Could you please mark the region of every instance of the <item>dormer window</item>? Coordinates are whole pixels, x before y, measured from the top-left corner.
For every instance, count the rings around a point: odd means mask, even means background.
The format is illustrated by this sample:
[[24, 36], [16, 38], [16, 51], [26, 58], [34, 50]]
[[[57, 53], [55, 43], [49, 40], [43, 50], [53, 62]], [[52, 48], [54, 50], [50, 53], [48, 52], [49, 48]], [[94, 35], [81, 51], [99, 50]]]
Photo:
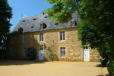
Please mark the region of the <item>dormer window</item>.
[[25, 20], [21, 21], [24, 22], [25, 22]]
[[34, 28], [34, 26], [31, 26], [31, 28]]
[[77, 24], [77, 22], [73, 20], [71, 22], [72, 27], [75, 27]]
[[33, 20], [36, 20], [36, 18], [33, 18]]
[[41, 23], [40, 25], [40, 29], [44, 29], [48, 26], [44, 23]]
[[43, 17], [46, 18], [48, 18], [48, 16]]
[[18, 32], [21, 33], [23, 33], [23, 28], [21, 26], [19, 29], [18, 27]]
[[42, 14], [44, 15], [46, 13], [43, 12]]
[[60, 23], [56, 22], [55, 25], [58, 25]]

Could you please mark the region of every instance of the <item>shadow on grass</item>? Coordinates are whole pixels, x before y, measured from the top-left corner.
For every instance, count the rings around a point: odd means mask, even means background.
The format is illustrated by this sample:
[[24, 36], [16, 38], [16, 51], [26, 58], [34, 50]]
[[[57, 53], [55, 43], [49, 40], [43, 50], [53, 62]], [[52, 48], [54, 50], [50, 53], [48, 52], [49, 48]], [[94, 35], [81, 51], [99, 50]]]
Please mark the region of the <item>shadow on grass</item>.
[[24, 65], [37, 64], [41, 64], [45, 63], [45, 61], [41, 62], [36, 61], [24, 60], [0, 60], [0, 66], [4, 66], [15, 65]]
[[[101, 66], [103, 65], [99, 64], [95, 66], [101, 68], [106, 68], [106, 66]], [[111, 76], [108, 74], [106, 75], [97, 75], [100, 76]]]
[[96, 67], [103, 67], [101, 66], [103, 65], [100, 64], [96, 65]]
[[100, 64], [96, 65], [96, 67], [100, 67], [105, 68], [107, 66], [101, 66], [103, 65]]
[[97, 75], [100, 76], [111, 76], [108, 74], [106, 75]]

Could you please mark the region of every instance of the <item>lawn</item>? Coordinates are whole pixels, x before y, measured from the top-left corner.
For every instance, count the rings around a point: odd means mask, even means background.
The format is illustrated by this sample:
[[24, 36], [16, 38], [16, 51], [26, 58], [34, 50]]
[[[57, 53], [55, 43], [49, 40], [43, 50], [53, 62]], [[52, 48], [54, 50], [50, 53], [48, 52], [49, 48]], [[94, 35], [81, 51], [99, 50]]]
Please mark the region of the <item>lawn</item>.
[[98, 62], [59, 62], [61, 61], [57, 62], [41, 62], [43, 63], [28, 61], [11, 60], [7, 60], [5, 61], [0, 61], [0, 76], [107, 76], [108, 73], [106, 68], [102, 68], [100, 67], [100, 63]]

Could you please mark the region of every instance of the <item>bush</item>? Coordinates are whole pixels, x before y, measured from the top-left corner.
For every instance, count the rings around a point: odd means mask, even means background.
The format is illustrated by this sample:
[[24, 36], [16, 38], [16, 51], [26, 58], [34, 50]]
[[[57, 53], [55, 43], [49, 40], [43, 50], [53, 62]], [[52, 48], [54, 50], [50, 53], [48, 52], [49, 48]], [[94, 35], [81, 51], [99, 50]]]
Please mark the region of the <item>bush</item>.
[[105, 60], [106, 59], [102, 59], [100, 60], [101, 62], [102, 67], [106, 67], [106, 63], [107, 64]]
[[108, 55], [104, 54], [103, 58], [101, 59], [101, 63], [102, 67], [106, 67], [109, 60], [109, 59]]
[[114, 59], [111, 59], [107, 67], [109, 72], [111, 76], [114, 76]]
[[57, 57], [54, 51], [49, 48], [51, 47], [48, 47], [47, 52], [48, 58], [52, 61], [57, 60]]
[[37, 55], [36, 50], [34, 47], [29, 47], [27, 50], [26, 55], [27, 53], [27, 58], [30, 60], [35, 60]]

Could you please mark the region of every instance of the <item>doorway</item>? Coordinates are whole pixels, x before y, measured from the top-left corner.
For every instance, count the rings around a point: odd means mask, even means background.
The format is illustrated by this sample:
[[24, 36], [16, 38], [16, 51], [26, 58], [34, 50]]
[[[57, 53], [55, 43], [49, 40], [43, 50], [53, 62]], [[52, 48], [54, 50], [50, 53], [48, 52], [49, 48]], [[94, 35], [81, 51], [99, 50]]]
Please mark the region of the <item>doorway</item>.
[[88, 47], [85, 47], [84, 50], [84, 62], [88, 62], [90, 59], [90, 52]]
[[39, 61], [44, 61], [44, 48], [40, 48], [38, 53], [39, 55], [38, 54], [39, 58]]

